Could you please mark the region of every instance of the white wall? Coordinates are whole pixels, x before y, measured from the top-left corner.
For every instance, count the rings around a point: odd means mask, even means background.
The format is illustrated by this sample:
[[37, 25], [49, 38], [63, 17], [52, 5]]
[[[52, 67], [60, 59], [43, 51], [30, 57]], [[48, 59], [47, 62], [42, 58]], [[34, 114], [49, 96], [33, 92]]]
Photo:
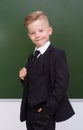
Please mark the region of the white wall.
[[57, 123], [57, 130], [83, 130], [83, 99], [81, 100], [77, 100], [79, 101], [74, 100], [76, 101], [71, 101], [71, 103], [75, 111], [75, 115], [71, 118], [63, 122], [59, 123]]
[[[19, 118], [20, 112], [20, 102], [21, 100], [16, 99], [12, 100], [14, 99], [9, 100], [3, 99], [5, 100], [0, 100], [0, 130], [26, 130], [26, 127], [25, 122], [20, 122]], [[72, 105], [74, 109], [76, 114], [71, 118], [66, 121], [59, 123], [57, 123], [56, 128], [56, 130], [83, 130], [83, 99], [81, 100], [70, 100]]]

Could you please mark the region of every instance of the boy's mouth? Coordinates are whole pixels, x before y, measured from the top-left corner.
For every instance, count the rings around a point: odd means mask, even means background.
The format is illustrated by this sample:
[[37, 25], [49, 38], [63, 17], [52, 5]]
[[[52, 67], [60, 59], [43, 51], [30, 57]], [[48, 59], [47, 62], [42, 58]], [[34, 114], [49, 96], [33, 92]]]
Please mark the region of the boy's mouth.
[[36, 42], [42, 41], [43, 39], [44, 38], [40, 39], [37, 39]]

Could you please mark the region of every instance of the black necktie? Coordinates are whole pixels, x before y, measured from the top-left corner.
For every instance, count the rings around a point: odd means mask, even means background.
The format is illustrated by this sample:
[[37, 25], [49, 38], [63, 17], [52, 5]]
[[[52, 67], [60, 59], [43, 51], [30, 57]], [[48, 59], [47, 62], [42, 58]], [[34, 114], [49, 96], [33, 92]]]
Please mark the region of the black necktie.
[[34, 56], [36, 59], [37, 57], [40, 53], [40, 51], [36, 50]]
[[37, 59], [37, 57], [40, 53], [40, 51], [36, 50], [34, 54], [33, 60]]

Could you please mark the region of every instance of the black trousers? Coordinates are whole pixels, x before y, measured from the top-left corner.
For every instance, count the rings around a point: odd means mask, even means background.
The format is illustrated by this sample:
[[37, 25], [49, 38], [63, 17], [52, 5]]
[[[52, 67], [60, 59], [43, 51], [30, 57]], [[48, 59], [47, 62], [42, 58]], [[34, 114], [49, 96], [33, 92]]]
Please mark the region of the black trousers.
[[[45, 103], [41, 104], [35, 107], [31, 108], [28, 107], [27, 110], [27, 118], [26, 122], [27, 130], [55, 130], [55, 122], [54, 118], [46, 116], [44, 112], [45, 108]], [[39, 107], [40, 108], [44, 109], [40, 112], [38, 112]]]

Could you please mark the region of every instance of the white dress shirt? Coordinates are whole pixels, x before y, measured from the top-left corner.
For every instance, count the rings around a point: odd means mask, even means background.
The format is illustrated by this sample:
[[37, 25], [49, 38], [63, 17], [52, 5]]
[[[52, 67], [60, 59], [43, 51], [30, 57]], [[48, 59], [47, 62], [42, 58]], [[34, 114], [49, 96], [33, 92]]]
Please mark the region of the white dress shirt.
[[45, 44], [38, 48], [35, 48], [34, 53], [36, 50], [40, 51], [40, 53], [37, 57], [37, 58], [42, 54], [43, 55], [48, 48], [51, 43], [50, 42], [50, 41], [46, 42]]

